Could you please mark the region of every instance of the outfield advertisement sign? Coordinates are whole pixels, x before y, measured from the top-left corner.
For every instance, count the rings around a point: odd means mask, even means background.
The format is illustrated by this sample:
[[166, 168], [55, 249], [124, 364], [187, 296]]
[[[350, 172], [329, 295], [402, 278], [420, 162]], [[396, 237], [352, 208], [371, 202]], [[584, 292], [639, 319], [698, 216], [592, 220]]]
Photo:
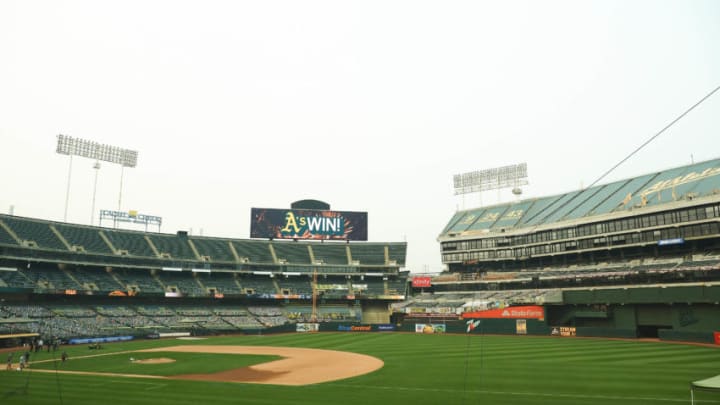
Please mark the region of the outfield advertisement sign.
[[262, 299], [278, 299], [276, 300], [285, 299], [312, 299], [312, 294], [272, 294], [265, 293], [261, 294], [249, 294], [249, 296]]
[[184, 337], [190, 337], [192, 333], [188, 332], [170, 332], [166, 333], [160, 333], [157, 335], [161, 338], [173, 337], [177, 338]]
[[412, 280], [412, 287], [417, 288], [426, 288], [431, 287], [431, 277], [422, 277], [418, 276], [420, 277], [413, 277]]
[[351, 240], [368, 241], [367, 218], [367, 212], [336, 211], [322, 210], [274, 209], [268, 208], [251, 208], [251, 223], [250, 238], [277, 239], [306, 239], [329, 240]]
[[78, 344], [99, 343], [107, 343], [125, 341], [133, 340], [135, 336], [115, 336], [113, 337], [84, 338], [71, 339], [67, 342], [70, 344]]
[[319, 324], [317, 323], [297, 323], [296, 326], [296, 332], [318, 332], [319, 330]]
[[516, 306], [514, 307], [509, 307], [493, 309], [482, 311], [466, 312], [462, 314], [463, 319], [475, 318], [506, 319], [533, 319], [544, 320], [544, 308], [541, 306]]
[[[393, 331], [397, 330], [396, 326], [391, 324], [364, 325], [345, 325], [341, 324], [337, 326], [337, 331], [346, 332], [382, 332]], [[332, 326], [328, 328], [323, 328], [323, 330], [333, 330], [330, 328], [335, 328]]]
[[671, 239], [663, 239], [658, 241], [658, 246], [662, 246], [677, 245], [684, 244], [685, 242], [684, 238], [673, 238]]
[[405, 307], [403, 312], [410, 315], [414, 317], [422, 317], [438, 315], [449, 315], [447, 316], [456, 315], [457, 309], [453, 307]]
[[551, 335], [555, 336], [572, 337], [576, 336], [577, 332], [575, 327], [553, 327], [552, 332], [551, 330]]
[[441, 333], [446, 333], [446, 324], [415, 324], [415, 332], [418, 333], [428, 334]]
[[360, 332], [368, 332], [372, 331], [372, 327], [369, 325], [339, 325], [338, 327], [338, 331]]

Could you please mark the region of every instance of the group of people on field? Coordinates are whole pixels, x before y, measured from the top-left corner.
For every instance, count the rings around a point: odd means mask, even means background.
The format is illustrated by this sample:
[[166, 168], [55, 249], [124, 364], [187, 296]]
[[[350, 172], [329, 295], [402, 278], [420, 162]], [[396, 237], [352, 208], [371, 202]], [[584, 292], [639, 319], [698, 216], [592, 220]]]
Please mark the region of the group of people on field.
[[[26, 351], [20, 355], [17, 368], [18, 371], [21, 371], [28, 367], [29, 367], [30, 357], [31, 351]], [[10, 351], [7, 356], [7, 363], [6, 370], [11, 371], [13, 368], [13, 363], [14, 353]], [[67, 361], [68, 357], [67, 353], [64, 350], [61, 355], [61, 360], [63, 364]]]
[[[18, 364], [18, 370], [21, 371], [27, 367], [29, 363], [30, 355], [30, 351], [26, 351], [25, 353], [20, 356]], [[7, 363], [6, 370], [12, 370], [13, 363], [13, 359], [14, 353], [10, 352], [7, 357]]]

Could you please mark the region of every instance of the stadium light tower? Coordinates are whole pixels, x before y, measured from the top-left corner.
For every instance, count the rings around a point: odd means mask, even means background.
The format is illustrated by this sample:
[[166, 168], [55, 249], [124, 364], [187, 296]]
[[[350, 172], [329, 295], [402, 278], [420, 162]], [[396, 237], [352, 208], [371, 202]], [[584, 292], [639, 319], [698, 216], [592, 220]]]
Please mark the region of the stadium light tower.
[[[100, 167], [100, 161], [118, 164], [121, 166], [120, 188], [118, 202], [118, 212], [121, 207], [124, 167], [136, 167], [137, 162], [138, 152], [133, 150], [125, 149], [119, 147], [102, 144], [95, 142], [59, 134], [57, 137], [57, 153], [70, 156], [67, 184], [64, 217], [64, 221], [67, 222], [67, 216], [72, 168], [72, 160], [73, 156], [78, 156], [93, 159], [97, 162], [93, 167], [96, 171], [95, 176], [95, 189], [97, 186], [97, 177]], [[94, 190], [91, 217], [91, 225], [94, 221], [95, 197], [96, 190]]]
[[514, 195], [518, 196], [522, 194], [522, 190], [520, 186], [528, 184], [527, 167], [527, 163], [523, 163], [454, 175], [453, 179], [454, 183], [455, 195], [463, 195], [476, 192], [480, 193], [489, 190], [508, 188], [513, 187], [512, 191]]

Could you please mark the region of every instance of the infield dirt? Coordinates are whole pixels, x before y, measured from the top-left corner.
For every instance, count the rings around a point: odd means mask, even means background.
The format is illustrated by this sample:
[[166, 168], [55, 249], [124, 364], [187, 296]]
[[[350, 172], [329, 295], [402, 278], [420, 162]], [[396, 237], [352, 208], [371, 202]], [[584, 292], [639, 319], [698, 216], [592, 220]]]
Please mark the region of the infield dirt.
[[[143, 350], [137, 352], [166, 352], [233, 354], [272, 355], [282, 357], [281, 359], [245, 367], [207, 374], [186, 374], [165, 377], [161, 376], [91, 372], [45, 370], [36, 369], [35, 372], [53, 372], [103, 376], [162, 379], [175, 379], [285, 385], [294, 386], [314, 384], [343, 379], [370, 373], [383, 367], [383, 361], [371, 356], [348, 352], [318, 349], [265, 346], [182, 345]], [[145, 363], [173, 362], [171, 357], [141, 360]]]

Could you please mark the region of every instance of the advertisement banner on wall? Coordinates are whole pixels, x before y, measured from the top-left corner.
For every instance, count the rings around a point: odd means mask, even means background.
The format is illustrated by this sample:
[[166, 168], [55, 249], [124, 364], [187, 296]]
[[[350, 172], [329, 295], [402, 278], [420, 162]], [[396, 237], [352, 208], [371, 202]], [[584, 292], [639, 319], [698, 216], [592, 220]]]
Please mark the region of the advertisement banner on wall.
[[318, 332], [319, 330], [319, 324], [317, 323], [297, 323], [296, 326], [296, 332]]
[[493, 309], [481, 311], [467, 312], [463, 313], [462, 316], [465, 320], [471, 318], [475, 319], [479, 318], [484, 319], [535, 319], [544, 320], [544, 308], [540, 306], [516, 306], [514, 307], [510, 307]]
[[251, 224], [250, 237], [268, 239], [306, 239], [329, 240], [345, 240], [368, 241], [368, 225], [367, 212], [359, 212], [319, 210], [278, 209], [266, 208], [251, 208]]
[[431, 277], [413, 277], [412, 280], [412, 287], [417, 288], [426, 288], [431, 287]]
[[439, 333], [446, 333], [446, 324], [415, 324], [415, 332], [418, 333], [428, 334]]
[[372, 326], [370, 325], [339, 325], [337, 330], [339, 331], [352, 332], [371, 332], [372, 330]]
[[127, 335], [129, 336], [116, 336], [108, 337], [86, 338], [80, 338], [71, 339], [67, 342], [72, 345], [77, 344], [100, 343], [107, 343], [125, 341], [133, 340], [134, 336]]
[[516, 334], [525, 335], [527, 334], [527, 320], [525, 319], [517, 319], [516, 322]]
[[572, 337], [576, 336], [576, 328], [574, 327], [553, 327], [552, 332], [551, 330], [551, 335], [555, 336]]

